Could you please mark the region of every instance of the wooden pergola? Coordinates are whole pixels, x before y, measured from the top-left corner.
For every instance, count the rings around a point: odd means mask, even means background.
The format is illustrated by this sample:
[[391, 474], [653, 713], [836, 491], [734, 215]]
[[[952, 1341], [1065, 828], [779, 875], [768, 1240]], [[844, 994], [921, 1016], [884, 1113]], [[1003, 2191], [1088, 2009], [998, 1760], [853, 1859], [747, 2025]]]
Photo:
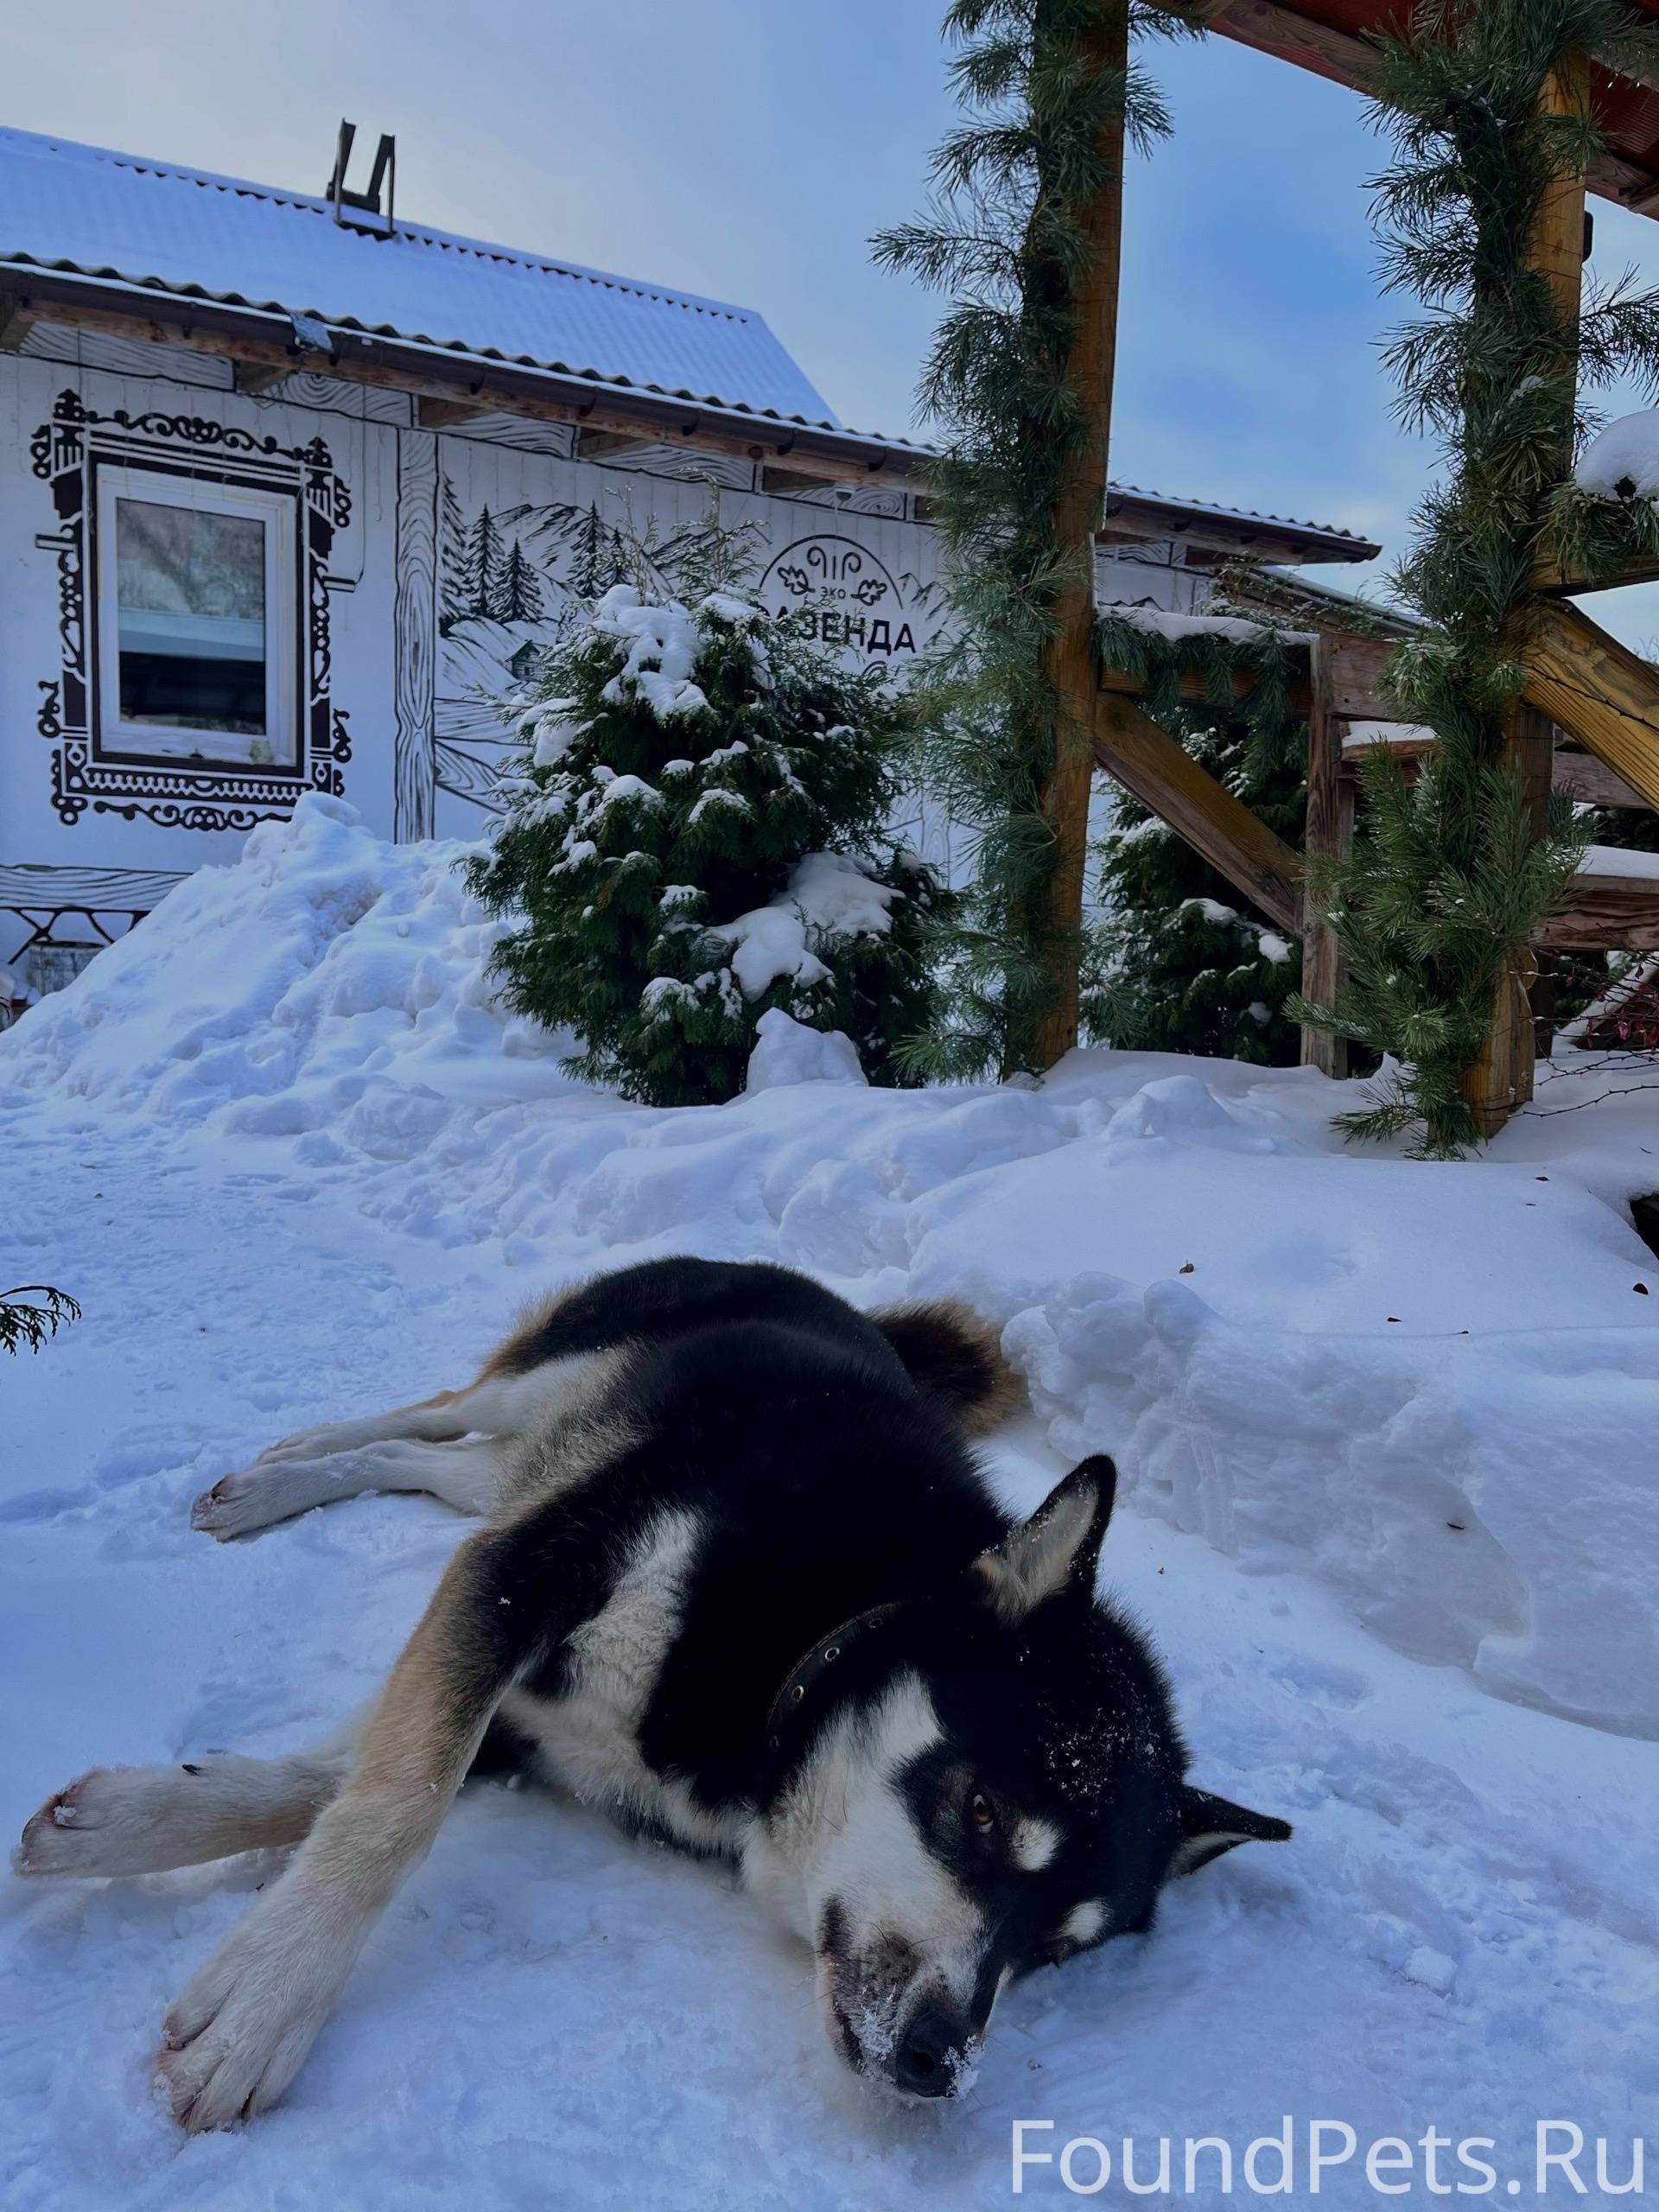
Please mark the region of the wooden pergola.
[[[1507, 744], [1540, 823], [1551, 785], [1598, 804], [1659, 808], [1659, 674], [1571, 602], [1585, 582], [1554, 569], [1538, 575], [1516, 648], [1528, 673], [1524, 703], [1515, 711]], [[1077, 725], [1092, 734], [1092, 760], [1155, 813], [1279, 927], [1303, 940], [1306, 995], [1328, 1002], [1340, 981], [1337, 948], [1305, 895], [1305, 861], [1209, 774], [1143, 711], [1141, 680], [1077, 658], [1092, 609], [1069, 607], [1053, 668]], [[1427, 734], [1404, 729], [1378, 686], [1393, 644], [1337, 625], [1300, 648], [1292, 697], [1308, 715], [1310, 741], [1306, 845], [1309, 858], [1341, 854], [1352, 829], [1357, 755], [1380, 741], [1408, 759], [1433, 747]], [[1659, 86], [1614, 76], [1589, 56], [1548, 88], [1552, 103], [1589, 103], [1608, 144], [1592, 172], [1553, 190], [1535, 240], [1535, 264], [1576, 315], [1586, 245], [1585, 192], [1595, 192], [1642, 214], [1659, 215]], [[1363, 37], [1398, 21], [1402, 10], [1370, 0], [1319, 0], [1293, 8], [1275, 0], [1182, 0], [1211, 30], [1359, 91], [1365, 87], [1371, 50]], [[1548, 921], [1541, 947], [1659, 949], [1659, 880], [1599, 872], [1582, 874]], [[1492, 1135], [1531, 1093], [1535, 1052], [1527, 974], [1513, 975], [1498, 989], [1485, 1055], [1467, 1091], [1481, 1133]], [[1099, 411], [1103, 476], [1109, 416], [1122, 184], [1120, 162], [1094, 225], [1098, 276], [1077, 344], [1077, 384]], [[1056, 919], [1079, 915], [1087, 798], [1087, 768], [1074, 760], [1055, 775], [1046, 812], [1063, 855]], [[1075, 979], [1050, 1023], [1044, 1057], [1057, 1058], [1077, 1036]], [[1340, 1040], [1306, 1031], [1303, 1058], [1333, 1074], [1346, 1072]], [[1659, 576], [1651, 562], [1612, 580], [1621, 585]], [[1643, 11], [1659, 17], [1659, 0], [1643, 0]]]

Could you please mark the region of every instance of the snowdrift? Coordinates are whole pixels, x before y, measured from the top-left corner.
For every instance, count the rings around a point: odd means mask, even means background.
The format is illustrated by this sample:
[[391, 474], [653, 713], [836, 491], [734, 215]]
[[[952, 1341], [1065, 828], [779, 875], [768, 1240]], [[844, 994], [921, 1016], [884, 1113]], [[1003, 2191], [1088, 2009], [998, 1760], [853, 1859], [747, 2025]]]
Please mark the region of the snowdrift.
[[458, 868], [471, 848], [458, 842], [398, 847], [381, 843], [344, 802], [308, 793], [290, 820], [256, 829], [234, 866], [204, 868], [176, 887], [143, 925], [107, 949], [67, 990], [45, 1000], [11, 1033], [1, 1083], [178, 1122], [216, 1117], [223, 1128], [289, 1133], [349, 1124], [348, 1142], [377, 1151], [377, 1116], [385, 1112], [412, 1141], [445, 1118], [447, 1102], [533, 1097], [568, 1087], [557, 1063], [569, 1045], [496, 1005], [486, 966], [504, 927], [467, 893]]
[[1584, 1110], [1521, 1118], [1484, 1161], [1450, 1166], [1343, 1153], [1327, 1129], [1338, 1092], [1313, 1073], [1153, 1056], [1077, 1053], [1039, 1090], [988, 1088], [896, 1093], [865, 1089], [849, 1052], [773, 1022], [743, 1098], [725, 1108], [651, 1111], [577, 1088], [559, 1070], [564, 1043], [495, 1007], [485, 969], [496, 930], [462, 890], [453, 846], [385, 847], [340, 804], [314, 798], [252, 836], [236, 867], [205, 870], [0, 1041], [0, 1099], [142, 1123], [198, 1122], [310, 1193], [328, 1188], [387, 1226], [519, 1271], [518, 1295], [578, 1270], [676, 1249], [776, 1258], [818, 1274], [862, 1303], [953, 1290], [997, 1320], [1055, 1449], [1116, 1452], [1128, 1499], [1259, 1572], [1311, 1577], [1401, 1651], [1461, 1669], [1497, 1695], [1624, 1733], [1659, 1733], [1659, 1272], [1618, 1204], [1654, 1182], [1659, 1088], [1591, 1104], [1614, 1078], [1560, 1066], [1540, 1101]]

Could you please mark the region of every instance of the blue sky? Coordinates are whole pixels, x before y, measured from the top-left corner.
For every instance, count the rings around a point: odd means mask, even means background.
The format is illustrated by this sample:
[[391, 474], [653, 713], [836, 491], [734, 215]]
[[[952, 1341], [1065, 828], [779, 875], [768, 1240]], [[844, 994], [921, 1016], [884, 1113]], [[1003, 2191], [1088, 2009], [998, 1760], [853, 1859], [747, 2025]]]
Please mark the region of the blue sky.
[[[559, 0], [493, 0], [486, 9], [418, 0], [79, 0], [72, 36], [40, 5], [0, 0], [9, 58], [1, 120], [293, 187], [321, 188], [340, 115], [398, 134], [400, 207], [447, 227], [733, 299], [761, 310], [849, 423], [903, 431], [937, 303], [868, 263], [867, 236], [919, 204], [929, 150], [950, 120], [933, 0], [607, 0], [602, 10]], [[1152, 488], [1351, 525], [1397, 552], [1432, 454], [1395, 430], [1375, 346], [1400, 306], [1378, 299], [1364, 184], [1384, 157], [1354, 95], [1217, 40], [1154, 51], [1177, 135], [1129, 177], [1113, 475]], [[1659, 227], [1597, 203], [1599, 265], [1645, 264], [1659, 282]], [[1604, 599], [1600, 612], [1638, 643], [1659, 626], [1646, 591]]]

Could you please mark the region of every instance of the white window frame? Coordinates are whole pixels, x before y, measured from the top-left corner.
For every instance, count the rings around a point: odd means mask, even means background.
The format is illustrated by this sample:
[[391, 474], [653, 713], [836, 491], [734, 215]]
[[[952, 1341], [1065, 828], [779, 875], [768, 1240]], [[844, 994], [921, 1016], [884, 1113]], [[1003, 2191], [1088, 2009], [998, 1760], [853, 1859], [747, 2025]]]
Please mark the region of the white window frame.
[[[300, 587], [296, 558], [297, 505], [292, 493], [148, 468], [107, 466], [98, 469], [95, 530], [98, 650], [97, 752], [103, 755], [207, 766], [233, 766], [295, 773], [302, 765], [296, 677], [299, 655]], [[260, 735], [126, 721], [120, 715], [118, 503], [122, 499], [260, 521], [265, 529], [265, 731]], [[272, 753], [269, 761], [255, 761], [251, 748], [262, 738]]]

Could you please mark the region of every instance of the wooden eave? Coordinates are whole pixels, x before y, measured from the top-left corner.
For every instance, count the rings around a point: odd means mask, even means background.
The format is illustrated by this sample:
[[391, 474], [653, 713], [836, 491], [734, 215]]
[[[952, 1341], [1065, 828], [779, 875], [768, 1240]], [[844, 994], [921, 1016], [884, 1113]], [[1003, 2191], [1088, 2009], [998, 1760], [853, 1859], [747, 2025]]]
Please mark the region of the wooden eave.
[[[1376, 0], [1300, 0], [1294, 7], [1281, 0], [1182, 0], [1167, 11], [1202, 21], [1210, 30], [1364, 94], [1369, 92], [1374, 53], [1367, 36], [1402, 26], [1409, 11], [1400, 4], [1377, 5]], [[1592, 110], [1606, 140], [1606, 150], [1585, 177], [1587, 189], [1642, 214], [1659, 215], [1659, 88], [1592, 66], [1590, 79]], [[1641, 13], [1659, 18], [1659, 0], [1637, 0]]]

